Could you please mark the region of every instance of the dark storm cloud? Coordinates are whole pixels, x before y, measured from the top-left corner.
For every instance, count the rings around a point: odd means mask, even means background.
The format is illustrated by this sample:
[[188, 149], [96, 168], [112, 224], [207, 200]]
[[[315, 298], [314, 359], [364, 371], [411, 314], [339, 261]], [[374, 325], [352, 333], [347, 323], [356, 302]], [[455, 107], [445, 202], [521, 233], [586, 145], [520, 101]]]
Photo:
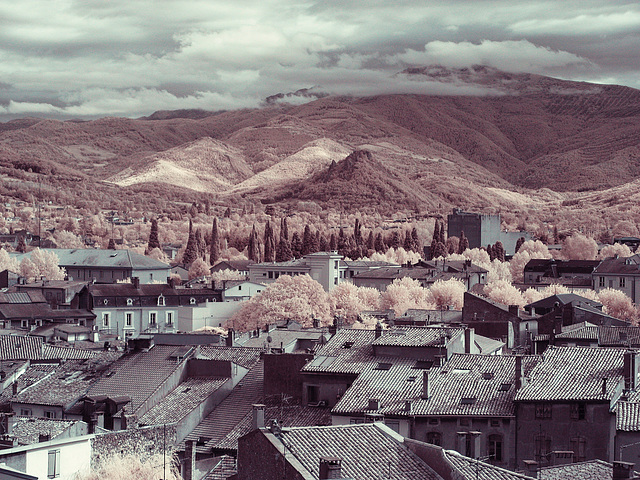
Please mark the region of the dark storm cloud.
[[[0, 118], [24, 115], [90, 117], [107, 115], [140, 116], [161, 109], [199, 108], [212, 110], [257, 106], [268, 96], [312, 87], [315, 93], [364, 95], [389, 92], [475, 94], [494, 94], [470, 85], [415, 82], [395, 74], [408, 66], [439, 64], [456, 68], [480, 63], [508, 71], [540, 73], [568, 79], [625, 84], [639, 88], [640, 5], [619, 1], [514, 2], [494, 1], [458, 1], [440, 2], [344, 0], [337, 6], [335, 1], [246, 0], [238, 4], [218, 1], [154, 0], [60, 0], [24, 0], [0, 4]], [[287, 96], [289, 100], [307, 101], [309, 97]]]

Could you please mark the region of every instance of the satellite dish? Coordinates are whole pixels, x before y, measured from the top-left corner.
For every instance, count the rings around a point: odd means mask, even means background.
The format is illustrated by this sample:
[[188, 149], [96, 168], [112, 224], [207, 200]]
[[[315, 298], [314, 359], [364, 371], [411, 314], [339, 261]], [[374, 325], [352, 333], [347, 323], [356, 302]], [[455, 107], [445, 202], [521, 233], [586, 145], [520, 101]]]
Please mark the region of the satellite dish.
[[270, 336], [267, 337], [267, 342], [270, 343], [272, 342], [272, 337]]

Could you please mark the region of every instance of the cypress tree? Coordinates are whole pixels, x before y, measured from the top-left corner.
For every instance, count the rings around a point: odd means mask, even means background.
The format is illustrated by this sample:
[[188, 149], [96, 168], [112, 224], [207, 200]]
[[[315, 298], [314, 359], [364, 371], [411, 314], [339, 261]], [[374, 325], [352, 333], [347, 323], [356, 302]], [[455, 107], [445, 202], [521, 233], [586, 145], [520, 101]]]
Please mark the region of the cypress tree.
[[248, 256], [249, 260], [259, 263], [260, 261], [260, 244], [258, 236], [256, 230], [254, 223], [251, 233], [249, 237], [248, 248]]
[[461, 231], [461, 233], [459, 243], [458, 253], [461, 254], [467, 249], [469, 248], [469, 242], [467, 237], [465, 236], [464, 231]]
[[218, 228], [217, 217], [214, 217], [212, 228], [211, 236], [210, 253], [210, 264], [215, 265], [220, 257], [220, 244], [219, 233]]
[[337, 241], [336, 237], [334, 233], [331, 233], [329, 243], [329, 250], [332, 251], [337, 251], [338, 247], [337, 246]]
[[525, 242], [525, 238], [523, 237], [519, 237], [515, 245], [515, 253], [517, 253], [521, 247]]
[[487, 248], [487, 252], [489, 255], [491, 261], [493, 261], [496, 257], [494, 249], [492, 245], [488, 243]]
[[314, 243], [313, 236], [310, 229], [310, 226], [307, 224], [305, 227], [303, 234], [302, 242], [301, 255], [304, 256], [312, 253], [313, 243]]
[[400, 237], [399, 232], [396, 230], [391, 233], [391, 234], [390, 238], [388, 242], [388, 246], [395, 249], [399, 248], [401, 244], [400, 241]]
[[505, 250], [503, 244], [499, 241], [495, 243], [493, 247], [494, 257], [502, 262], [506, 261], [505, 260]]
[[21, 235], [18, 240], [16, 248], [16, 251], [20, 253], [26, 253], [26, 247], [27, 249], [25, 236]]
[[319, 238], [318, 247], [318, 251], [323, 252], [329, 251], [330, 249], [329, 244], [327, 240], [325, 235], [321, 234]]
[[183, 256], [183, 263], [186, 265], [191, 265], [198, 256], [197, 245], [195, 235], [193, 231], [192, 221], [190, 218], [189, 223], [189, 230], [188, 239]]
[[295, 258], [299, 258], [301, 257], [302, 247], [302, 242], [298, 234], [298, 232], [294, 232], [291, 241], [291, 249], [292, 257]]
[[435, 221], [433, 237], [433, 241], [438, 242], [440, 239], [440, 225], [439, 220], [436, 219]]
[[268, 220], [265, 226], [264, 239], [264, 262], [271, 262], [275, 261], [276, 251], [274, 232], [269, 221]]
[[108, 244], [107, 249], [110, 250], [116, 250], [116, 247], [115, 242], [113, 238], [110, 238]]
[[412, 240], [413, 244], [413, 251], [418, 252], [422, 249], [421, 248], [420, 242], [418, 236], [417, 228], [413, 226], [411, 233]]
[[443, 243], [444, 244], [446, 240], [445, 239], [445, 228], [444, 221], [442, 221], [440, 226], [439, 237], [439, 242]]
[[353, 237], [356, 244], [357, 245], [361, 245], [363, 244], [363, 240], [361, 230], [361, 226], [360, 222], [358, 218], [356, 218], [355, 223]]
[[413, 250], [413, 244], [412, 240], [411, 233], [408, 229], [406, 232], [405, 230], [405, 235], [403, 245], [404, 250], [408, 252]]
[[384, 253], [386, 250], [386, 246], [381, 233], [379, 231], [375, 238], [374, 244], [374, 248], [376, 252], [380, 253]]
[[374, 236], [373, 231], [372, 229], [369, 233], [366, 243], [366, 248], [369, 250], [373, 250], [374, 248]]
[[151, 226], [146, 254], [155, 248], [162, 248], [159, 241], [158, 228], [158, 224], [157, 219], [151, 219]]
[[433, 254], [432, 256], [433, 258], [444, 257], [447, 255], [447, 249], [444, 243], [440, 242], [436, 242]]

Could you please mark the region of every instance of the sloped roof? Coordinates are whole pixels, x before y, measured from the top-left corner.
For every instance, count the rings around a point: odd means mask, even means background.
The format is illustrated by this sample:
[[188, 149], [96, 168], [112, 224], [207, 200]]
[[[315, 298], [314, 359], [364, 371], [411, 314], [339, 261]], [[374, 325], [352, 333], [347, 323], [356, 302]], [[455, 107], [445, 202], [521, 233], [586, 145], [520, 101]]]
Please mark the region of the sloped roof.
[[263, 349], [259, 348], [245, 347], [233, 347], [206, 345], [201, 345], [196, 356], [199, 358], [213, 360], [225, 360], [230, 361], [248, 369], [252, 368], [260, 359]]
[[573, 480], [577, 479], [584, 480], [600, 480], [612, 478], [613, 465], [607, 462], [598, 459], [588, 461], [563, 465], [544, 467], [539, 471], [539, 478], [542, 480]]
[[216, 295], [215, 291], [208, 288], [172, 288], [165, 283], [159, 284], [141, 284], [136, 288], [132, 283], [122, 283], [120, 284], [91, 284], [87, 286], [88, 292], [95, 297], [139, 297], [143, 296], [154, 297], [158, 297], [162, 294], [164, 297], [177, 296], [189, 297], [196, 295]]
[[0, 359], [5, 360], [34, 360], [42, 358], [42, 351], [43, 339], [40, 337], [22, 336], [14, 335], [0, 335]]
[[383, 332], [381, 336], [373, 341], [373, 345], [380, 346], [422, 347], [430, 347], [445, 346], [447, 342], [459, 336], [464, 334], [464, 328], [456, 328], [444, 327], [429, 326], [425, 327], [395, 327]]
[[[324, 407], [311, 407], [295, 403], [279, 402], [272, 398], [266, 400], [264, 414], [265, 425], [269, 424], [270, 420], [277, 419], [280, 426], [285, 427], [318, 426], [326, 426], [332, 424], [330, 408]], [[238, 439], [252, 430], [253, 411], [249, 411], [245, 416], [229, 433], [216, 444], [211, 444], [214, 449], [237, 450]]]
[[343, 328], [338, 330], [334, 336], [321, 348], [316, 353], [316, 357], [310, 362], [305, 365], [301, 371], [305, 372], [341, 373], [352, 374], [357, 374], [361, 372], [375, 360], [372, 343], [375, 339], [375, 332], [372, 330]]
[[[87, 267], [112, 268], [124, 268], [136, 270], [145, 270], [170, 269], [169, 265], [149, 257], [137, 253], [127, 249], [119, 250], [83, 249], [42, 249], [56, 254], [59, 259], [58, 263], [60, 267], [70, 268]], [[22, 258], [30, 256], [31, 251], [20, 255], [15, 255], [19, 262]]]
[[[464, 354], [454, 354], [445, 365], [425, 370], [414, 360], [407, 359], [394, 364], [387, 370], [370, 369], [362, 373], [353, 383], [333, 409], [332, 414], [367, 413], [404, 416], [412, 415], [435, 416], [453, 415], [458, 416], [514, 416], [516, 356], [495, 356]], [[525, 377], [541, 359], [536, 356], [522, 356]], [[430, 395], [428, 399], [423, 399], [423, 373], [428, 370], [429, 391]], [[379, 399], [379, 409], [369, 410], [369, 399]], [[411, 401], [411, 411], [406, 411], [405, 405], [406, 400]]]
[[197, 445], [197, 450], [202, 453], [210, 453], [212, 448], [216, 445], [235, 428], [252, 409], [252, 405], [261, 402], [263, 398], [263, 387], [264, 371], [263, 363], [260, 359], [249, 371], [222, 402], [187, 436], [184, 440], [198, 440], [202, 438], [206, 439], [205, 445]]
[[621, 401], [615, 405], [616, 423], [616, 430], [620, 431], [639, 432], [640, 430], [640, 402], [636, 401], [633, 402]]
[[602, 261], [594, 271], [594, 275], [600, 275], [604, 274], [615, 275], [640, 275], [640, 255], [637, 254], [630, 257], [608, 258]]
[[602, 304], [594, 300], [589, 299], [573, 293], [569, 293], [567, 294], [556, 294], [526, 305], [525, 307], [542, 308], [550, 309], [554, 307], [557, 302], [561, 306], [563, 306], [572, 303], [577, 305], [597, 307], [602, 307]]
[[370, 424], [289, 428], [282, 431], [282, 441], [277, 439], [275, 441], [284, 443], [290, 451], [295, 452], [295, 457], [307, 470], [317, 477], [320, 457], [341, 457], [342, 477], [357, 480], [368, 480], [388, 477], [389, 471], [393, 472], [394, 480], [438, 480], [442, 478], [416, 455], [405, 446], [403, 438], [384, 425], [374, 423]]
[[178, 422], [196, 408], [230, 379], [223, 377], [193, 377], [187, 379], [179, 385], [139, 419], [140, 424], [147, 425], [157, 425]]
[[18, 417], [13, 426], [11, 436], [15, 438], [20, 445], [28, 445], [40, 442], [39, 435], [48, 435], [51, 440], [55, 438], [77, 422], [77, 420], [72, 420], [50, 419], [30, 417]]
[[162, 383], [178, 368], [179, 364], [172, 356], [174, 352], [183, 347], [177, 346], [156, 345], [148, 351], [139, 351], [126, 354], [121, 357], [109, 367], [101, 379], [91, 386], [86, 395], [91, 396], [103, 395], [112, 396], [126, 395], [131, 396], [130, 413], [134, 413], [155, 390]]
[[543, 358], [532, 371], [527, 382], [516, 394], [515, 401], [585, 401], [589, 400], [610, 401], [616, 393], [616, 388], [623, 379], [623, 358], [625, 350], [613, 348], [565, 347], [549, 346], [543, 354]]
[[487, 480], [533, 480], [533, 477], [518, 473], [467, 457], [453, 450], [444, 450], [443, 452], [445, 457], [456, 469], [464, 474], [466, 479]]

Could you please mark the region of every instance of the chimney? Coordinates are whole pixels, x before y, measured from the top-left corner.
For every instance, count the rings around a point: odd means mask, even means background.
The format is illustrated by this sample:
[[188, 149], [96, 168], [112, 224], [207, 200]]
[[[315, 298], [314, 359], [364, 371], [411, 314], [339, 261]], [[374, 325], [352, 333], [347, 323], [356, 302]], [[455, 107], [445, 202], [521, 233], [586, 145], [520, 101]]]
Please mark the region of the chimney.
[[475, 343], [475, 328], [465, 328], [465, 353], [469, 354], [474, 353], [477, 351]]
[[529, 476], [534, 478], [538, 478], [538, 462], [534, 460], [524, 460], [523, 462], [525, 466], [525, 473]]
[[625, 390], [630, 391], [635, 391], [637, 384], [637, 363], [636, 353], [630, 350], [626, 350], [624, 354], [623, 363], [623, 370], [625, 386], [624, 385]]
[[7, 435], [11, 435], [13, 431], [14, 423], [14, 417], [15, 413], [13, 412], [2, 413], [2, 421], [3, 433]]
[[88, 428], [88, 433], [91, 434], [95, 433], [95, 428], [97, 424], [96, 401], [91, 398], [84, 398], [83, 403], [83, 421], [87, 422]]
[[515, 390], [518, 391], [522, 387], [524, 375], [524, 371], [522, 359], [522, 356], [518, 355], [515, 358]]
[[404, 411], [408, 413], [410, 413], [412, 408], [412, 401], [410, 400], [405, 400]]
[[375, 330], [375, 339], [378, 339], [382, 334], [382, 326], [380, 322], [379, 321], [376, 323]]
[[234, 339], [234, 331], [231, 327], [230, 329], [229, 327], [226, 339], [226, 346], [229, 347], [233, 347]]
[[607, 395], [607, 379], [606, 377], [602, 379], [602, 395], [605, 396]]
[[12, 393], [13, 395], [17, 395], [18, 391], [18, 382], [16, 381], [14, 381], [12, 385]]
[[336, 457], [320, 457], [319, 474], [319, 480], [342, 479], [341, 464], [341, 459]]
[[481, 432], [477, 431], [470, 431], [466, 432], [458, 432], [459, 438], [465, 443], [460, 450], [464, 450], [464, 455], [467, 457], [475, 459], [475, 458], [479, 458], [481, 452], [480, 447], [480, 440]]
[[379, 399], [369, 399], [368, 404], [368, 410], [378, 410], [380, 407], [380, 403]]
[[252, 430], [260, 429], [265, 427], [265, 404], [252, 404], [253, 411], [252, 424]]
[[140, 285], [140, 278], [138, 277], [133, 277], [132, 276], [131, 281], [133, 288], [138, 289]]
[[519, 312], [520, 310], [518, 305], [509, 305], [508, 308], [509, 313], [514, 316], [519, 317]]
[[430, 388], [429, 377], [429, 373], [426, 369], [423, 372], [423, 381], [422, 400], [426, 400], [430, 399]]
[[44, 434], [40, 433], [39, 436], [38, 442], [40, 443], [50, 441], [51, 439], [51, 438], [50, 434]]
[[612, 477], [614, 480], [629, 479], [633, 478], [633, 469], [635, 464], [627, 462], [619, 461], [613, 461], [613, 473]]
[[187, 440], [185, 443], [185, 461], [182, 476], [184, 480], [194, 480], [194, 475], [196, 468], [196, 450], [195, 446], [196, 442], [193, 440]]
[[552, 465], [555, 466], [561, 465], [565, 465], [573, 463], [574, 453], [573, 451], [552, 451], [551, 454]]

